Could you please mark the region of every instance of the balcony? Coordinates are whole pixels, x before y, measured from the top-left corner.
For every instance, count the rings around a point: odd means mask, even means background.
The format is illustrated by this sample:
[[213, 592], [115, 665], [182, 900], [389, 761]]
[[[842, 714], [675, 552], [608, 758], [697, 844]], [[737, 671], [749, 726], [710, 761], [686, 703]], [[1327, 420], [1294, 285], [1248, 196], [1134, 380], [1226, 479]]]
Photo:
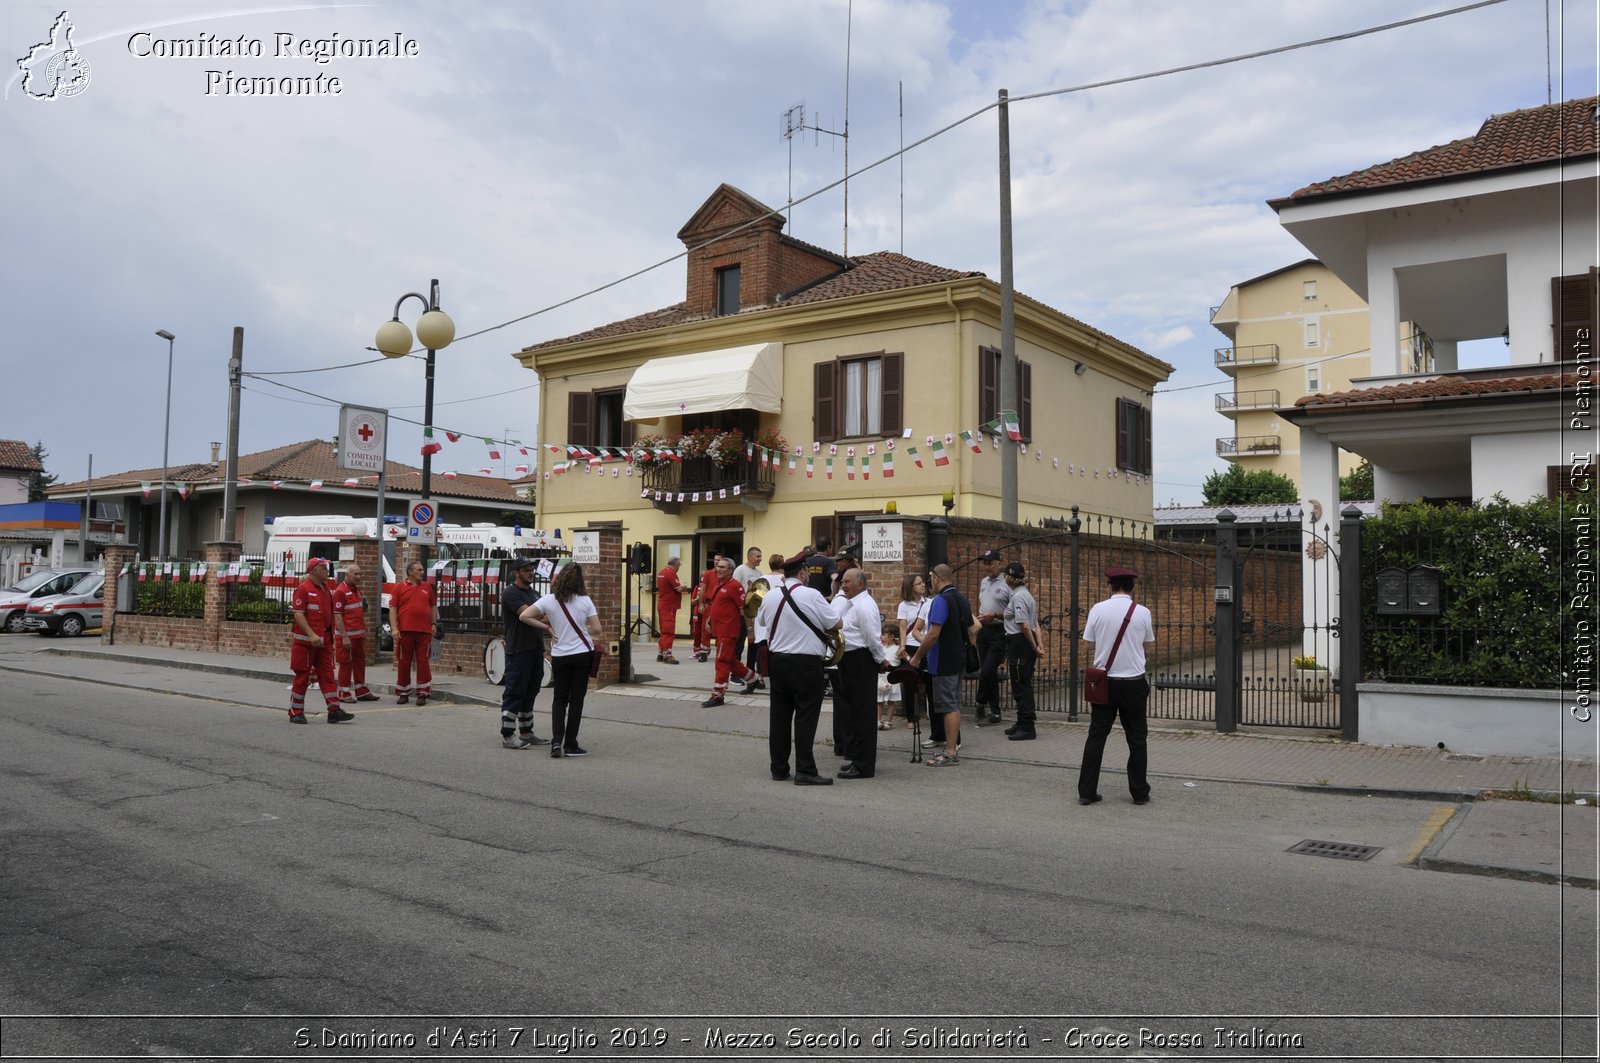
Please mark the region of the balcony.
[[1280, 407], [1280, 393], [1276, 388], [1252, 391], [1217, 393], [1215, 397], [1217, 411], [1224, 416], [1233, 416], [1238, 413], [1247, 411], [1276, 409]]
[[1215, 365], [1224, 371], [1229, 371], [1241, 367], [1259, 365], [1276, 365], [1279, 360], [1279, 348], [1277, 344], [1259, 344], [1215, 349]]
[[1281, 450], [1281, 438], [1277, 435], [1253, 435], [1251, 436], [1223, 437], [1216, 439], [1216, 452], [1218, 456], [1228, 460], [1237, 460], [1244, 457], [1260, 457], [1278, 455]]
[[[685, 505], [694, 504], [696, 494], [700, 495], [699, 501], [737, 501], [756, 511], [764, 511], [775, 490], [776, 463], [763, 467], [758, 457], [745, 457], [741, 454], [732, 464], [722, 465], [707, 457], [691, 458], [653, 466], [644, 471], [644, 489], [653, 505], [664, 512], [679, 513]], [[663, 493], [660, 499], [654, 498], [656, 490]], [[739, 495], [733, 494], [737, 486]]]

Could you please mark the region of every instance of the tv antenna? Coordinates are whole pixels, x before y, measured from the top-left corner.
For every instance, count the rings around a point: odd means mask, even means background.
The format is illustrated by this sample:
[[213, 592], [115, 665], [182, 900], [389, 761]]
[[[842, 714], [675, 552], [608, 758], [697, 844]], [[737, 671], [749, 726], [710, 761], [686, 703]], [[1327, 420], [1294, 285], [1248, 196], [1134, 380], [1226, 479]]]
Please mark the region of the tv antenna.
[[814, 143], [820, 143], [820, 134], [826, 134], [843, 140], [844, 170], [843, 193], [844, 197], [843, 254], [848, 258], [848, 179], [850, 174], [848, 158], [848, 112], [849, 102], [851, 34], [853, 26], [853, 0], [847, 4], [847, 42], [846, 46], [844, 122], [842, 131], [827, 129], [815, 124], [815, 115], [811, 122], [807, 122], [804, 99], [788, 110], [782, 115], [782, 135], [788, 143], [789, 153], [788, 203], [786, 207], [787, 221], [792, 223], [792, 176], [793, 160], [792, 149], [794, 136], [808, 129], [814, 132]]

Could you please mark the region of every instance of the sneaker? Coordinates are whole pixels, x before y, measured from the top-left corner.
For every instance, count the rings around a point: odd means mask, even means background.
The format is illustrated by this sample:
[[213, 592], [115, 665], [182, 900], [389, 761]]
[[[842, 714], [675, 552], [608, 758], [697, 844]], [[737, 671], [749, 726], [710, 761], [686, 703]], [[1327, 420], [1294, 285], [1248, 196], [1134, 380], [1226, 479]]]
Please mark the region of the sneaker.
[[327, 721], [330, 723], [343, 723], [354, 719], [354, 714], [348, 712], [342, 709], [337, 708], [327, 714]]
[[357, 703], [357, 698], [352, 695], [344, 695], [339, 698], [339, 702], [342, 704], [353, 704]]
[[367, 702], [380, 700], [378, 695], [368, 692], [368, 693], [357, 695], [356, 700], [359, 702]]
[[519, 735], [530, 745], [537, 746], [546, 744], [548, 740], [530, 732]]
[[580, 746], [573, 745], [564, 748], [563, 753], [564, 757], [580, 757], [588, 755], [588, 751]]
[[924, 737], [920, 744], [922, 748], [930, 748], [941, 747], [945, 744], [942, 740], [938, 741], [928, 737]]
[[425, 705], [429, 699], [428, 695], [419, 694], [416, 699], [416, 704], [420, 707]]
[[292, 724], [303, 724], [307, 723], [304, 713], [291, 713], [289, 716], [289, 722]]
[[759, 677], [746, 684], [744, 693], [752, 693], [765, 690], [766, 686], [763, 680]]
[[679, 665], [681, 662], [671, 654], [658, 654], [657, 662], [670, 665]]
[[507, 736], [503, 736], [502, 741], [505, 748], [517, 750], [529, 748], [533, 744], [518, 735], [511, 735]]
[[1008, 735], [1008, 740], [1015, 741], [1022, 741], [1035, 740], [1037, 736], [1035, 730], [1029, 729], [1027, 730], [1018, 730]]
[[563, 750], [561, 744], [552, 744], [549, 755], [554, 759], [560, 759], [563, 755]]
[[714, 695], [701, 703], [701, 707], [720, 707], [726, 704], [724, 697], [720, 695]]

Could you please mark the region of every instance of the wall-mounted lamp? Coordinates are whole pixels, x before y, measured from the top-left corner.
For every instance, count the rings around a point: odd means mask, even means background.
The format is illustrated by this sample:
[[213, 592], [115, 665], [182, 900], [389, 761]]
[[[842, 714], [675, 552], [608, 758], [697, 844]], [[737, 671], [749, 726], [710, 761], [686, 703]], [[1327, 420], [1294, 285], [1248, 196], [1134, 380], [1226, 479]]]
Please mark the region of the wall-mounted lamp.
[[942, 505], [947, 517], [953, 509], [955, 504], [954, 492], [953, 489], [947, 489], [943, 492], [942, 501]]
[[1087, 372], [1087, 368], [1086, 364], [1080, 361], [1075, 363], [1074, 370], [1075, 375], [1082, 376]]
[[1508, 347], [1510, 342], [1509, 337], [1509, 326], [1506, 326], [1502, 331], [1501, 337], [1502, 335], [1503, 344]]
[[885, 505], [884, 512], [887, 514], [898, 514], [898, 509], [897, 502], [893, 500], [888, 500]]

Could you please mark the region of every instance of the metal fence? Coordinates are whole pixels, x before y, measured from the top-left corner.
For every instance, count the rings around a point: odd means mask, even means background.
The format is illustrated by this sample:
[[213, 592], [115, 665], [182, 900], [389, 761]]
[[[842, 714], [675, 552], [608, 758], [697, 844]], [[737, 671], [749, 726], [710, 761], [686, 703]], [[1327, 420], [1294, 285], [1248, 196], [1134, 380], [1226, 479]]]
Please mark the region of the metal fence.
[[[447, 633], [498, 635], [503, 631], [504, 623], [500, 599], [502, 591], [512, 580], [511, 559], [462, 559], [447, 562], [435, 576], [436, 596], [441, 629]], [[547, 594], [557, 562], [570, 555], [565, 551], [541, 550], [536, 555], [541, 564], [534, 569], [532, 584], [534, 597]]]
[[229, 621], [265, 623], [286, 625], [292, 622], [293, 615], [291, 605], [293, 589], [289, 582], [298, 582], [298, 577], [271, 574], [265, 566], [250, 565], [242, 566], [237, 577], [226, 581], [224, 594], [225, 608], [224, 618]]
[[216, 579], [216, 573], [206, 571], [202, 563], [180, 562], [163, 563], [153, 562], [136, 562], [131, 571], [133, 590], [126, 609], [119, 606], [119, 611], [137, 615], [194, 618], [201, 618], [204, 614], [206, 579]]

